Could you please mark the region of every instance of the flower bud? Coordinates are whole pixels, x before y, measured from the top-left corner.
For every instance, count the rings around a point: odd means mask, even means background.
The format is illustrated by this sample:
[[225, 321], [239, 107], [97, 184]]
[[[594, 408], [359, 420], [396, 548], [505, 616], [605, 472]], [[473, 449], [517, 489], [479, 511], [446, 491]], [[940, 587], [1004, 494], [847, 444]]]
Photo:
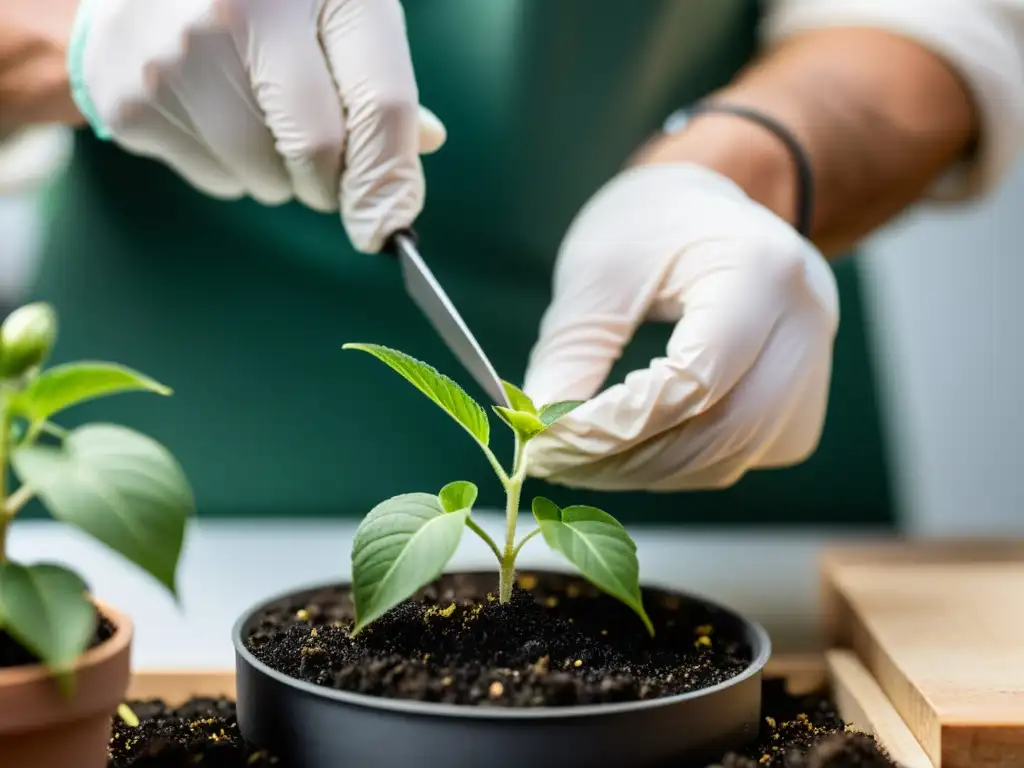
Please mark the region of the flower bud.
[[56, 338], [57, 328], [57, 318], [54, 309], [48, 303], [38, 302], [18, 308], [8, 316], [0, 327], [0, 379], [12, 379], [21, 377], [40, 367], [48, 355]]

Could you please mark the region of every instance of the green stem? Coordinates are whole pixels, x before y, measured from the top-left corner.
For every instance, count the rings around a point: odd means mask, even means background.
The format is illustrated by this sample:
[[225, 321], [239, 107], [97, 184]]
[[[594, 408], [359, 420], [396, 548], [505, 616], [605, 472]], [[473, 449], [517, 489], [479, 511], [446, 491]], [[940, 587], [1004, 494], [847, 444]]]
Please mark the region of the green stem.
[[66, 438], [69, 434], [67, 430], [51, 422], [45, 421], [33, 423], [26, 436], [26, 441], [33, 442], [41, 433], [45, 433], [62, 440]]
[[516, 546], [513, 554], [513, 558], [517, 558], [520, 551], [525, 544], [531, 539], [535, 536], [540, 533], [540, 527], [534, 529], [529, 533], [525, 536], [522, 539]]
[[501, 551], [495, 542], [472, 518], [467, 518], [467, 526], [479, 536], [490, 548], [497, 558], [500, 564], [503, 558]]
[[504, 553], [500, 559], [499, 604], [507, 603], [511, 598], [514, 579], [516, 551], [515, 546], [515, 537], [521, 490], [526, 475], [525, 448], [526, 443], [517, 434], [515, 442], [515, 457], [513, 473], [506, 484], [506, 536]]
[[7, 487], [8, 457], [11, 421], [8, 400], [5, 393], [0, 393], [0, 563], [6, 559], [6, 546], [7, 530], [12, 516], [6, 512], [7, 500]]
[[11, 494], [2, 508], [0, 508], [0, 513], [5, 513], [8, 519], [13, 518], [24, 505], [34, 497], [34, 491], [31, 487], [22, 484], [15, 492]]
[[482, 443], [478, 443], [482, 449], [489, 462], [497, 475], [504, 486], [507, 486], [510, 479], [509, 477], [494, 454], [488, 446]]

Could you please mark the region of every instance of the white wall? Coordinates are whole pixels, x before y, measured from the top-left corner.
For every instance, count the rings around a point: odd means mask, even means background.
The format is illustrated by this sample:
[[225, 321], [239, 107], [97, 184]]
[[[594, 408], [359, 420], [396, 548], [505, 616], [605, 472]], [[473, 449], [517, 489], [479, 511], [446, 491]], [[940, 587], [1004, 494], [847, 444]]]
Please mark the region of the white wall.
[[34, 264], [33, 256], [41, 243], [41, 207], [38, 187], [68, 160], [71, 150], [71, 134], [67, 129], [59, 127], [27, 128], [4, 138], [4, 151], [0, 153], [0, 306], [13, 304], [20, 298], [23, 287], [31, 281]]
[[864, 261], [879, 353], [883, 358], [884, 397], [902, 499], [913, 532], [932, 535], [1024, 533], [1024, 383], [1022, 379], [1024, 352], [1024, 165], [1022, 161], [993, 197], [967, 210], [918, 209], [867, 242]]

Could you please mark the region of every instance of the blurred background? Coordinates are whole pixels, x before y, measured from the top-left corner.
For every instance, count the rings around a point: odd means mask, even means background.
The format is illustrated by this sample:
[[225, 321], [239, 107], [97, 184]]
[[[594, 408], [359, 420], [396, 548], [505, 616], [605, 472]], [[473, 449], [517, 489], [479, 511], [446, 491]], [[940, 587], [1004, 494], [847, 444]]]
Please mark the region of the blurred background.
[[[1003, 187], [986, 203], [959, 210], [917, 208], [866, 242], [860, 255], [867, 312], [900, 530], [924, 536], [1024, 534], [1024, 478], [1020, 442], [1024, 433], [1024, 412], [1019, 403], [1024, 309], [1018, 294], [1024, 282], [1024, 164], [1019, 164]], [[145, 666], [230, 666], [232, 657], [226, 634], [236, 614], [252, 602], [295, 585], [345, 576], [353, 521], [264, 519], [202, 520], [193, 529], [182, 566], [182, 603], [179, 607], [146, 580], [125, 577], [129, 567], [85, 538], [35, 519], [14, 525], [11, 542], [15, 552], [73, 562], [100, 594], [134, 615], [137, 627], [136, 663]], [[812, 527], [760, 530], [755, 526], [725, 531], [708, 525], [667, 534], [654, 525], [636, 534], [646, 576], [713, 595], [763, 620], [783, 650], [808, 645], [816, 602], [816, 556], [826, 542], [887, 533], [869, 529], [819, 531]], [[0, 193], [0, 302], [5, 312], [27, 296], [44, 227], [45, 181], [58, 171], [70, 149], [69, 136], [57, 130], [26, 137], [22, 152], [7, 156], [0, 178], [17, 173], [27, 181]], [[488, 565], [487, 553], [465, 541], [458, 565]], [[523, 557], [527, 565], [555, 562], [539, 547]], [[497, 532], [502, 524], [496, 516], [484, 526]]]

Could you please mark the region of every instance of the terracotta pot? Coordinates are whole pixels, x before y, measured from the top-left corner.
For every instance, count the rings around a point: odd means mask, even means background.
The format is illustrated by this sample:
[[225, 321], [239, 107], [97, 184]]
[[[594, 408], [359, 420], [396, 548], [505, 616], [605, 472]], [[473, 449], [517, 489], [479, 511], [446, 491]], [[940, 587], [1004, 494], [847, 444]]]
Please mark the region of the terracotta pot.
[[73, 697], [62, 696], [52, 675], [40, 665], [0, 669], [0, 765], [21, 768], [106, 768], [112, 716], [126, 695], [130, 674], [130, 652], [133, 628], [128, 617], [102, 602], [95, 601], [99, 611], [115, 625], [115, 632], [110, 639], [82, 655], [75, 666], [76, 679]]

